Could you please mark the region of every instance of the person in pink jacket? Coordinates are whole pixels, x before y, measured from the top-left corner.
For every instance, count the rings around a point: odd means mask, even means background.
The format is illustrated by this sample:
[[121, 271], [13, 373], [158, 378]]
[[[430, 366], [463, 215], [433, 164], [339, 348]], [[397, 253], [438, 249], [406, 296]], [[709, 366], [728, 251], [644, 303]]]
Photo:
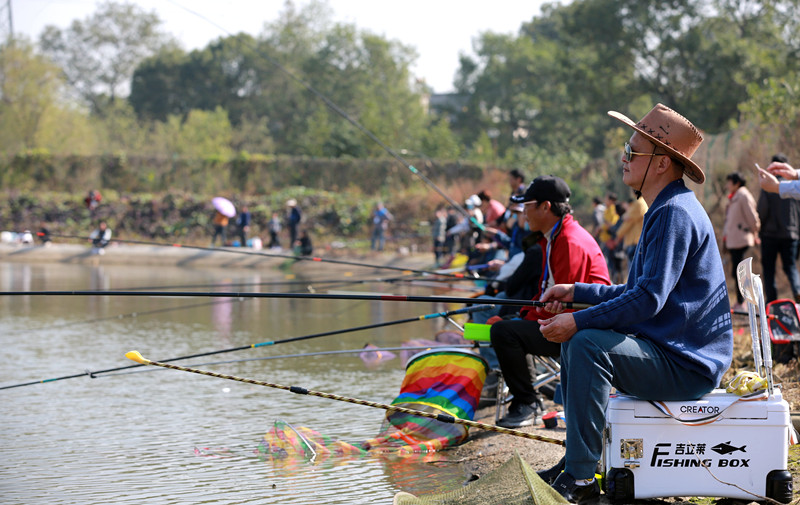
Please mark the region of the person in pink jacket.
[[[744, 257], [748, 249], [758, 243], [758, 234], [761, 225], [754, 197], [745, 186], [745, 179], [737, 172], [733, 172], [726, 177], [725, 189], [728, 194], [729, 203], [727, 207], [723, 232], [723, 246], [731, 255], [731, 275], [736, 283], [736, 268]], [[737, 302], [732, 308], [736, 311], [745, 311], [743, 296], [739, 290], [735, 288]]]

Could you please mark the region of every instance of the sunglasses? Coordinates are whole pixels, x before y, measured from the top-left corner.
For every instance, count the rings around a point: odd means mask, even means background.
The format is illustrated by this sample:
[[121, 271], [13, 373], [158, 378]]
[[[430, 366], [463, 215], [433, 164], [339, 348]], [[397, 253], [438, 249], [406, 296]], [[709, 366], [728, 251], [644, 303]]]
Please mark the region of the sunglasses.
[[636, 152], [632, 151], [630, 144], [627, 141], [624, 145], [624, 162], [630, 163], [634, 156], [654, 156], [661, 155], [658, 153], [644, 153]]

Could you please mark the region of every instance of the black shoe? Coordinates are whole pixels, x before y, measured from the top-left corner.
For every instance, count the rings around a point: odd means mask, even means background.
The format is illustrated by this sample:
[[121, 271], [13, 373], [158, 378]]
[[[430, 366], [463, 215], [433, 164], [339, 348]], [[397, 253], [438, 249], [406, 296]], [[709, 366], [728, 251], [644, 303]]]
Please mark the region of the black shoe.
[[552, 485], [556, 478], [561, 474], [565, 467], [565, 457], [562, 457], [556, 465], [550, 468], [545, 470], [537, 471], [537, 475], [544, 481], [548, 484]]
[[552, 487], [568, 501], [569, 503], [583, 505], [598, 504], [601, 492], [599, 484], [596, 479], [590, 484], [582, 486], [577, 485], [575, 479], [566, 472], [562, 472], [553, 483]]
[[514, 403], [510, 406], [508, 414], [499, 420], [496, 425], [507, 428], [518, 428], [541, 423], [541, 413], [542, 411], [539, 400], [531, 404]]

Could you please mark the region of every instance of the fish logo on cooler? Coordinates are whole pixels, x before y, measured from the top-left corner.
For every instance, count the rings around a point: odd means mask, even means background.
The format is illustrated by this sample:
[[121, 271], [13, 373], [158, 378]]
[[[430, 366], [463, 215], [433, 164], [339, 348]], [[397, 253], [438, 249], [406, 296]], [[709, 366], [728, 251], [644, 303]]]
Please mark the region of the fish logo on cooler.
[[746, 444], [740, 447], [736, 447], [730, 444], [731, 440], [726, 442], [720, 443], [712, 447], [711, 450], [721, 455], [727, 455], [737, 451], [746, 452]]

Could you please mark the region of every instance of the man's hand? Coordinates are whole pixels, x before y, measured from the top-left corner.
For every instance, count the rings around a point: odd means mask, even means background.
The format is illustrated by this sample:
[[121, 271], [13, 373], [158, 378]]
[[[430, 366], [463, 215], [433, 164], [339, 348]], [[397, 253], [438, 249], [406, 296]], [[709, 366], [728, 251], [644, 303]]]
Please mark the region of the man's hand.
[[573, 314], [571, 313], [558, 314], [551, 318], [537, 320], [540, 325], [540, 330], [544, 338], [549, 341], [557, 343], [561, 343], [567, 341], [576, 333], [577, 329]]
[[569, 302], [573, 301], [574, 293], [574, 284], [558, 284], [549, 288], [544, 292], [539, 301], [546, 303], [544, 310], [551, 313], [557, 314], [563, 312], [564, 308], [563, 304], [560, 302]]
[[761, 189], [768, 192], [775, 193], [779, 193], [779, 182], [777, 178], [771, 173], [758, 167], [755, 167]]
[[798, 180], [798, 171], [788, 164], [780, 162], [773, 162], [765, 169], [770, 173], [778, 177], [782, 177], [788, 180]]
[[501, 267], [505, 264], [505, 261], [497, 259], [493, 259], [488, 262], [488, 269], [491, 271], [499, 271]]

